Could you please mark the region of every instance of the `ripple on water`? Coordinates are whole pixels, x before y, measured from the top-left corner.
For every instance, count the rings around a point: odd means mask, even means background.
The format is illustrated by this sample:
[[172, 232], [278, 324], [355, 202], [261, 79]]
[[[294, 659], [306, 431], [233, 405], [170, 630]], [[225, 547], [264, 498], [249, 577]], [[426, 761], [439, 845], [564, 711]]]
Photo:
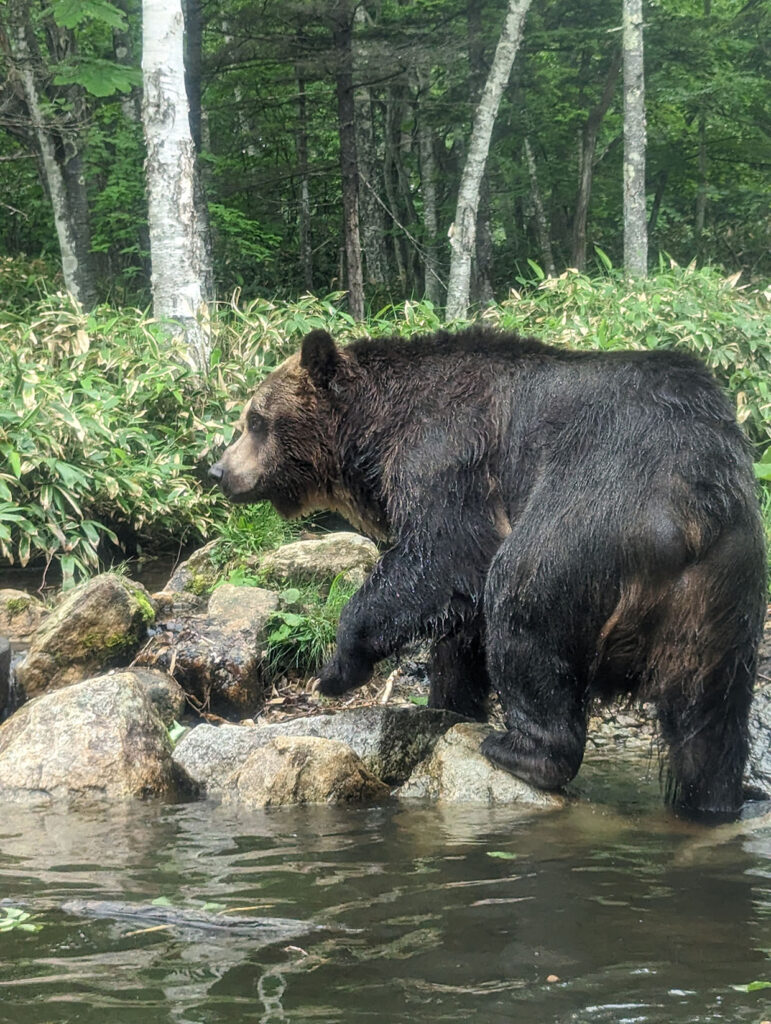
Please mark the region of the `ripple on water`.
[[[0, 1023], [27, 1024], [72, 1021], [88, 1024], [170, 1021], [197, 1024], [288, 1021], [477, 1022], [703, 1024], [755, 1024], [769, 1014], [768, 991], [738, 991], [733, 986], [771, 978], [768, 961], [771, 857], [770, 832], [713, 843], [702, 831], [675, 821], [653, 800], [630, 813], [598, 800], [544, 816], [498, 808], [387, 807], [281, 809], [256, 813], [207, 803], [171, 806], [154, 803], [72, 812], [16, 809], [0, 819], [0, 884], [3, 900], [29, 908], [42, 928], [38, 933], [0, 932]], [[62, 904], [74, 898], [144, 903], [163, 897], [179, 909], [296, 918], [325, 926], [322, 930], [265, 946], [248, 936], [64, 914]]]

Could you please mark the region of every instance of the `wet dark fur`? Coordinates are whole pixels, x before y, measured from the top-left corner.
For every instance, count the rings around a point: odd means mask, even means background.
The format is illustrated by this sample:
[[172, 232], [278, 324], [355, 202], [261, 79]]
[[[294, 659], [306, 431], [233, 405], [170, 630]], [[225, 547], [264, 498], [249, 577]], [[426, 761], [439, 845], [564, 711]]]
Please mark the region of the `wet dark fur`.
[[[271, 376], [251, 402], [261, 413], [262, 442], [241, 440], [212, 471], [235, 500], [270, 499], [286, 515], [321, 506], [337, 508], [370, 532], [387, 535], [393, 543], [341, 616], [336, 654], [321, 673], [321, 692], [337, 695], [366, 681], [376, 663], [416, 637], [433, 637], [431, 705], [482, 718], [491, 683], [500, 695], [508, 731], [488, 737], [482, 749], [491, 760], [539, 787], [558, 788], [575, 776], [583, 757], [589, 700], [623, 694], [656, 700], [668, 756], [667, 797], [689, 812], [733, 813], [741, 806], [743, 770], [747, 755], [747, 720], [764, 607], [764, 547], [749, 453], [728, 401], [700, 362], [676, 352], [571, 353], [528, 340], [475, 328], [412, 339], [360, 340], [341, 350], [320, 330], [306, 337], [300, 357]], [[256, 470], [255, 453], [270, 451], [270, 471]], [[249, 488], [232, 483], [246, 467]]]

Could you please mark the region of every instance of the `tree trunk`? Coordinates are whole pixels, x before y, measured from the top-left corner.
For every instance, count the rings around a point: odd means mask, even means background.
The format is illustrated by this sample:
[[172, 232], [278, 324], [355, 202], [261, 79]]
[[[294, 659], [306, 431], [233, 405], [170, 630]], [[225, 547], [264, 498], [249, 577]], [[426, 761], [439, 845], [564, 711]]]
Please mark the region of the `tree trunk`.
[[435, 306], [439, 306], [442, 300], [442, 284], [439, 274], [437, 251], [438, 223], [437, 208], [436, 177], [437, 172], [434, 155], [433, 134], [427, 119], [426, 112], [430, 90], [430, 65], [427, 64], [417, 72], [418, 90], [417, 129], [420, 172], [420, 186], [422, 199], [425, 255], [424, 264], [424, 295]]
[[299, 224], [299, 240], [300, 256], [305, 292], [313, 293], [313, 264], [311, 230], [311, 217], [308, 164], [307, 112], [306, 103], [305, 82], [298, 71], [297, 83], [298, 89], [298, 127], [296, 135], [296, 145], [300, 185]]
[[[358, 84], [354, 92], [356, 147], [359, 176], [359, 207], [361, 239], [367, 283], [376, 286], [385, 284], [388, 276], [383, 209], [378, 200], [378, 167], [373, 122], [373, 107], [370, 89], [367, 85]], [[360, 83], [365, 79], [368, 54], [363, 43], [354, 36], [356, 78]], [[354, 16], [354, 25], [363, 26], [368, 21], [364, 5], [359, 5]]]
[[336, 75], [343, 208], [349, 311], [355, 320], [362, 320], [364, 316], [364, 296], [358, 208], [358, 165], [355, 129], [355, 110], [352, 65], [352, 14], [349, 0], [344, 0], [336, 6], [333, 30], [333, 42], [338, 63]]
[[669, 174], [668, 169], [664, 168], [657, 173], [656, 180], [656, 185], [647, 228], [649, 238], [653, 237], [656, 230], [658, 218], [663, 197]]
[[471, 261], [476, 235], [476, 218], [482, 181], [484, 174], [493, 128], [503, 91], [507, 83], [521, 38], [526, 14], [531, 0], [509, 0], [506, 18], [482, 95], [475, 114], [469, 149], [459, 189], [455, 220], [450, 229], [451, 259], [446, 311], [447, 320], [464, 318], [468, 309]]
[[85, 308], [92, 308], [98, 300], [94, 277], [86, 187], [76, 128], [63, 131], [49, 120], [47, 99], [36, 76], [35, 67], [42, 63], [28, 22], [29, 10], [24, 0], [14, 0], [8, 5], [9, 43], [14, 60], [13, 73], [16, 77], [28, 112], [37, 147], [42, 175], [51, 201], [59, 246], [65, 287]]
[[[115, 0], [115, 5], [125, 14], [127, 21], [126, 28], [113, 28], [113, 51], [115, 62], [130, 67], [135, 66], [135, 59], [133, 39], [130, 26], [139, 16], [139, 0]], [[120, 98], [121, 110], [128, 121], [139, 124], [141, 120], [141, 90], [133, 85], [127, 93], [121, 93]]]
[[579, 143], [579, 182], [573, 222], [571, 265], [582, 271], [586, 268], [586, 238], [587, 222], [595, 162], [595, 152], [601, 124], [610, 106], [615, 90], [622, 59], [622, 52], [619, 48], [613, 56], [605, 81], [603, 92], [599, 102], [592, 110], [589, 115]]
[[645, 118], [642, 0], [622, 0], [623, 8], [622, 32], [623, 37], [624, 102], [624, 266], [627, 273], [634, 276], [645, 276], [647, 272], [647, 250], [645, 168], [646, 133]]
[[[476, 235], [475, 250], [472, 256], [470, 284], [470, 294], [476, 302], [485, 305], [490, 303], [495, 296], [491, 281], [493, 253], [492, 235], [490, 230], [489, 193], [483, 177], [481, 185], [475, 227]], [[468, 0], [466, 7], [469, 73], [468, 86], [472, 106], [476, 107], [481, 97], [485, 81], [486, 68], [482, 27], [482, 4], [477, 0]]]
[[[696, 246], [696, 254], [700, 259], [703, 254], [703, 234], [705, 223], [708, 187], [708, 173], [706, 135], [707, 117], [706, 102], [703, 96], [700, 101], [700, 107], [698, 123], [698, 165], [699, 181], [696, 201], [694, 230]], [[703, 0], [703, 12], [705, 21], [709, 18], [711, 11], [711, 0]]]
[[146, 168], [154, 314], [160, 320], [176, 325], [176, 331], [185, 339], [191, 364], [202, 373], [208, 369], [210, 349], [207, 297], [207, 283], [212, 276], [205, 233], [196, 204], [196, 157], [190, 129], [183, 59], [183, 17], [180, 0], [143, 0], [143, 56], [142, 60], [144, 91], [143, 116], [147, 153]]
[[190, 129], [196, 152], [200, 152], [202, 143], [202, 130], [201, 116], [202, 112], [201, 91], [202, 63], [202, 32], [203, 28], [202, 9], [202, 0], [183, 0], [184, 26], [184, 43], [185, 83], [189, 109]]
[[554, 277], [556, 274], [548, 225], [542, 200], [538, 179], [535, 159], [529, 139], [525, 136], [524, 143], [524, 148], [531, 188], [531, 195], [534, 211], [534, 216], [539, 245], [541, 263], [548, 277]]

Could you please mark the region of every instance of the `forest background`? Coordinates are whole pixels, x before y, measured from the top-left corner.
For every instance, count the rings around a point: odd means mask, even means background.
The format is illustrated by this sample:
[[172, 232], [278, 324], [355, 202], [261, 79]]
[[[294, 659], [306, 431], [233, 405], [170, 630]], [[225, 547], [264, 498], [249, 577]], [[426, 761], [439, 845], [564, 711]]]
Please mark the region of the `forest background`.
[[[24, 562], [36, 557], [57, 561], [68, 577], [96, 566], [106, 541], [132, 551], [154, 540], [204, 537], [222, 518], [200, 480], [200, 469], [230, 434], [231, 412], [251, 386], [313, 326], [326, 325], [338, 335], [435, 328], [441, 321], [450, 261], [449, 237], [476, 112], [507, 7], [501, 0], [423, 0], [350, 3], [185, 0], [186, 80], [190, 127], [200, 175], [200, 203], [210, 225], [214, 293], [211, 365], [205, 379], [191, 372], [144, 309], [151, 301], [141, 74], [141, 0], [10, 0], [0, 15], [0, 281], [5, 312], [0, 332], [7, 371], [0, 379], [0, 556]], [[733, 394], [757, 451], [759, 477], [771, 477], [768, 314], [769, 168], [768, 59], [771, 11], [763, 0], [650, 0], [644, 6], [647, 230], [651, 278], [633, 285], [612, 268], [623, 263], [623, 110], [620, 0], [534, 0], [495, 123], [479, 204], [470, 296], [473, 312], [495, 323], [566, 343], [606, 347], [682, 345], [705, 357]], [[76, 214], [82, 291], [79, 304], [61, 293], [60, 254], [40, 148], [41, 119]], [[353, 180], [357, 195], [367, 321], [358, 325], [346, 310], [345, 190]], [[20, 86], [19, 32], [32, 48], [41, 108], [34, 116]], [[340, 77], [351, 72], [352, 117], [340, 115]], [[341, 166], [341, 140], [354, 129], [356, 168]]]

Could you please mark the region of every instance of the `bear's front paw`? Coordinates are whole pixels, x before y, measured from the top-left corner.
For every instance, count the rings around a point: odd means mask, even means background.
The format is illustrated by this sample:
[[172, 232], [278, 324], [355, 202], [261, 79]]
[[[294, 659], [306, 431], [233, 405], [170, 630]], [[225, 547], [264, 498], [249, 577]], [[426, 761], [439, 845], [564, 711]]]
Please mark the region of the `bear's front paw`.
[[338, 696], [361, 685], [369, 679], [372, 671], [372, 665], [364, 659], [350, 659], [344, 660], [336, 653], [320, 671], [315, 688], [316, 692], [328, 697]]

